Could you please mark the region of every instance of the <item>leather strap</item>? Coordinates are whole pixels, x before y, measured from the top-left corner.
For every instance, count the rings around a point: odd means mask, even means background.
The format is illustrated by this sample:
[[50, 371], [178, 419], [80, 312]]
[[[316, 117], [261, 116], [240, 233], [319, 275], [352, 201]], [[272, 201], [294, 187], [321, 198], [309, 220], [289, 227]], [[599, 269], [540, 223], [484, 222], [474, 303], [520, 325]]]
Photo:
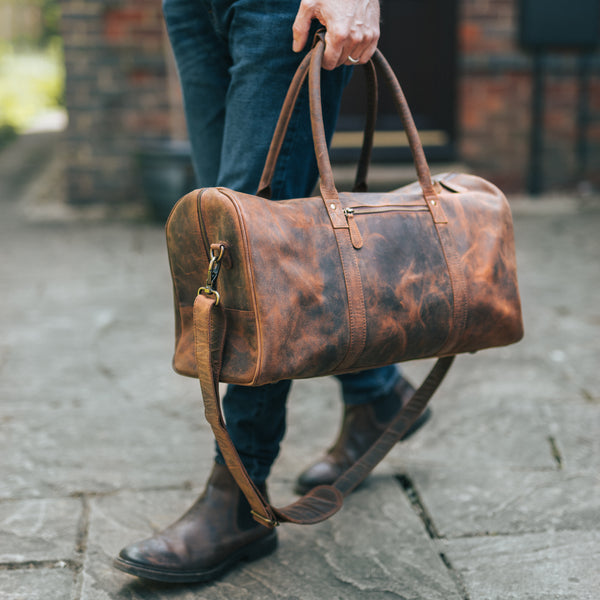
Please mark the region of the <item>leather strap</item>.
[[218, 387], [226, 329], [225, 313], [212, 295], [199, 294], [194, 302], [194, 331], [196, 358], [206, 417], [212, 429], [230, 472], [249, 502], [255, 520], [268, 527], [274, 527], [280, 522], [289, 522], [299, 524], [312, 524], [320, 522], [335, 514], [342, 506], [343, 498], [362, 482], [372, 470], [387, 454], [416, 420], [443, 379], [453, 361], [453, 355], [438, 360], [423, 383], [405, 406], [369, 450], [357, 461], [331, 486], [319, 486], [295, 502], [283, 508], [276, 508], [265, 499], [251, 480], [227, 431], [222, 411]]
[[[254, 518], [270, 528], [281, 522], [312, 524], [327, 519], [341, 508], [344, 497], [360, 484], [414, 423], [443, 379], [455, 358], [451, 355], [438, 360], [420, 387], [370, 449], [330, 486], [320, 486], [286, 507], [276, 508], [265, 499], [251, 480], [227, 431], [222, 413], [218, 387], [226, 330], [225, 313], [213, 295], [199, 294], [194, 302], [194, 332], [197, 369], [201, 386], [206, 416], [229, 469], [250, 504]], [[288, 92], [272, 143], [260, 186], [260, 195], [269, 197], [271, 180], [293, 106], [310, 65], [311, 120], [318, 166], [321, 177], [321, 194], [336, 235], [348, 291], [351, 337], [348, 353], [338, 368], [339, 372], [352, 364], [361, 351], [365, 334], [364, 300], [356, 258], [349, 234], [349, 227], [341, 209], [329, 159], [320, 104], [320, 72], [324, 46], [322, 33], [312, 50], [302, 62]], [[455, 292], [455, 312], [450, 334], [445, 347], [449, 348], [461, 321], [461, 291], [464, 287], [457, 254], [446, 224], [447, 220], [436, 194], [420, 140], [409, 108], [393, 72], [378, 50], [372, 59], [382, 70], [393, 91], [415, 163], [419, 182], [443, 246]], [[362, 157], [370, 158], [374, 117], [373, 113], [367, 120]], [[356, 185], [362, 185], [361, 178], [366, 180], [366, 168], [359, 166]]]
[[[387, 84], [391, 89], [394, 101], [407, 137], [415, 166], [419, 183], [425, 198], [433, 202], [427, 202], [434, 220], [446, 220], [439, 202], [435, 201], [437, 197], [421, 141], [409, 107], [401, 87], [391, 67], [381, 52], [377, 48], [370, 62], [380, 69]], [[333, 179], [333, 175], [328, 153], [321, 150], [327, 147], [323, 121], [322, 119], [313, 121], [313, 134], [318, 166], [321, 179], [321, 191], [325, 190], [328, 195], [337, 195]], [[323, 32], [317, 32], [315, 45], [311, 51], [320, 66], [325, 47], [324, 36]], [[313, 90], [317, 91], [318, 87], [315, 85]], [[311, 117], [315, 116], [311, 110]]]
[[297, 69], [288, 89], [272, 139], [263, 170], [256, 195], [267, 199], [271, 199], [271, 184], [274, 174], [277, 162], [292, 114], [295, 105], [299, 94], [307, 75], [312, 55], [312, 51], [307, 53]]
[[[377, 49], [369, 62], [364, 66], [367, 78], [368, 106], [364, 137], [355, 185], [355, 189], [365, 186], [373, 141], [377, 106], [377, 80], [375, 72], [375, 66], [379, 67], [392, 91], [393, 98], [408, 139], [419, 182], [435, 221], [445, 222], [446, 218], [439, 202], [432, 203], [437, 197], [420, 138], [406, 99], [393, 71], [381, 52]], [[258, 188], [257, 195], [266, 198], [270, 198], [270, 187], [276, 164], [290, 119], [302, 85], [307, 76], [312, 56], [317, 52], [324, 53], [324, 34], [321, 30], [315, 37], [315, 45], [303, 59], [289, 87], [272, 140]], [[326, 177], [328, 189], [335, 189], [331, 167], [327, 152], [316, 155], [321, 178]], [[316, 136], [315, 145], [321, 148], [327, 148], [323, 122], [315, 122]]]
[[[267, 199], [271, 199], [271, 183], [274, 175], [277, 162], [285, 137], [293, 111], [303, 84], [307, 76], [310, 64], [314, 51], [314, 46], [300, 64], [289, 86], [271, 142], [256, 195]], [[366, 192], [368, 171], [370, 165], [377, 113], [378, 99], [378, 92], [377, 77], [373, 61], [369, 62], [362, 66], [366, 79], [367, 107], [363, 139], [353, 190], [355, 192]], [[315, 46], [323, 39], [317, 35]]]
[[392, 69], [378, 49], [373, 57], [375, 62], [382, 72], [386, 81], [391, 88], [396, 107], [399, 113], [408, 138], [416, 169], [419, 182], [432, 217], [445, 258], [453, 291], [453, 312], [447, 338], [437, 355], [444, 355], [452, 353], [453, 348], [464, 332], [467, 318], [468, 295], [465, 274], [447, 218], [435, 190], [422, 145], [411, 112], [400, 85]]
[[367, 102], [367, 111], [362, 146], [355, 181], [352, 192], [365, 193], [368, 191], [368, 171], [371, 161], [377, 114], [378, 102], [378, 93], [377, 76], [373, 62], [371, 60], [364, 65], [364, 71], [366, 78]]
[[435, 226], [445, 258], [450, 278], [453, 294], [453, 312], [448, 335], [438, 355], [450, 354], [456, 343], [462, 335], [466, 326], [468, 299], [466, 280], [460, 257], [456, 249], [456, 243], [448, 225], [448, 220], [433, 186], [432, 180], [420, 139], [409, 108], [402, 90], [392, 69], [381, 53], [377, 49], [374, 59], [382, 71], [387, 82], [391, 86], [396, 107], [402, 119], [409, 141], [421, 187]]
[[[348, 221], [344, 215], [335, 184], [324, 130], [320, 92], [320, 78], [323, 54], [325, 49], [324, 34], [320, 31], [316, 36], [309, 68], [309, 90], [311, 122], [315, 151], [320, 175], [320, 189], [322, 198], [334, 229], [347, 289], [349, 329], [348, 353], [337, 368], [342, 370], [351, 368], [356, 357], [360, 356], [366, 341], [366, 312], [361, 278], [356, 257], [352, 250], [351, 234]], [[374, 83], [374, 62], [380, 68], [392, 92], [395, 104], [408, 138], [422, 192], [430, 212], [447, 264], [453, 291], [453, 313], [449, 325], [449, 332], [439, 355], [449, 354], [464, 331], [466, 323], [467, 289], [464, 273], [448, 224], [448, 220], [435, 190], [420, 138], [409, 107], [401, 87], [393, 71], [378, 49], [371, 60], [371, 74], [368, 78], [368, 88], [373, 88], [376, 96], [377, 89]], [[369, 105], [363, 148], [362, 159], [370, 159], [370, 148], [367, 144], [372, 144], [375, 113]], [[364, 167], [360, 164], [357, 176], [357, 187]], [[369, 101], [376, 99], [370, 96]]]
[[[328, 155], [328, 150], [323, 124], [321, 96], [321, 76], [322, 61], [325, 44], [321, 43], [316, 45], [312, 52], [309, 75], [309, 90], [311, 121], [315, 150], [321, 174], [320, 185], [321, 195], [325, 208], [329, 215], [335, 236], [341, 263], [346, 289], [349, 332], [347, 352], [336, 370], [342, 371], [350, 369], [365, 347], [367, 335], [366, 310], [361, 276], [356, 253], [352, 243], [348, 220], [344, 214], [334, 182]], [[329, 168], [322, 168], [321, 163], [325, 163]]]

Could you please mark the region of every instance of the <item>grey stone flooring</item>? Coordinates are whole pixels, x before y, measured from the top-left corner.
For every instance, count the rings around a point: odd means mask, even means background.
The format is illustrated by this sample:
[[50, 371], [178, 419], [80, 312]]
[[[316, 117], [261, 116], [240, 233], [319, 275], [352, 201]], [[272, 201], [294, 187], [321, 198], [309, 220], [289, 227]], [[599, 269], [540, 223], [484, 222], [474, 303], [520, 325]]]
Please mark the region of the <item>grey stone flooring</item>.
[[[170, 279], [161, 227], [141, 220], [77, 219], [35, 203], [52, 198], [57, 166], [48, 160], [31, 181], [2, 176], [13, 171], [18, 155], [41, 157], [38, 138], [0, 155], [0, 219], [2, 303], [0, 314], [0, 590], [1, 600], [250, 599], [597, 600], [600, 596], [600, 235], [600, 203], [569, 198], [534, 201], [513, 200], [526, 337], [519, 345], [460, 358], [433, 401], [434, 417], [419, 435], [395, 448], [337, 516], [315, 527], [281, 526], [279, 550], [272, 556], [237, 569], [213, 584], [172, 586], [146, 583], [114, 570], [110, 562], [121, 547], [164, 526], [180, 515], [199, 493], [212, 461], [212, 436], [202, 414], [198, 382], [175, 375], [170, 368], [173, 335]], [[272, 476], [271, 496], [281, 504], [292, 499], [291, 485], [297, 473], [334, 438], [340, 414], [339, 392], [333, 379], [295, 382], [289, 402], [288, 434]], [[405, 365], [406, 375], [418, 380], [429, 362]]]

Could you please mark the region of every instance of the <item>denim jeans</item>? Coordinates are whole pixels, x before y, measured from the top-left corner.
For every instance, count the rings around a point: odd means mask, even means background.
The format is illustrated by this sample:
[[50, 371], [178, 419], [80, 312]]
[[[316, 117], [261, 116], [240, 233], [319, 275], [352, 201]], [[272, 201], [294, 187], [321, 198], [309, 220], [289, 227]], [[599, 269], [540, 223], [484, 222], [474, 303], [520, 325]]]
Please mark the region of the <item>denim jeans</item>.
[[[163, 0], [163, 11], [180, 78], [194, 167], [199, 187], [222, 186], [248, 193], [256, 192], [273, 132], [288, 86], [303, 55], [292, 52], [292, 26], [300, 0]], [[285, 430], [286, 399], [292, 382], [283, 381], [260, 387], [229, 386], [223, 401], [223, 408], [229, 432], [251, 478], [258, 483], [265, 481], [278, 452]], [[308, 94], [305, 86], [297, 102], [279, 158], [272, 184], [272, 198], [279, 199], [309, 196], [316, 185], [318, 173], [313, 147], [308, 105]], [[395, 365], [341, 376], [343, 402], [350, 404], [369, 402], [389, 392], [399, 376]], [[325, 128], [329, 141], [334, 130], [343, 89], [351, 75], [351, 67], [341, 67], [335, 70], [322, 72], [322, 99]], [[224, 462], [217, 448], [217, 462]]]

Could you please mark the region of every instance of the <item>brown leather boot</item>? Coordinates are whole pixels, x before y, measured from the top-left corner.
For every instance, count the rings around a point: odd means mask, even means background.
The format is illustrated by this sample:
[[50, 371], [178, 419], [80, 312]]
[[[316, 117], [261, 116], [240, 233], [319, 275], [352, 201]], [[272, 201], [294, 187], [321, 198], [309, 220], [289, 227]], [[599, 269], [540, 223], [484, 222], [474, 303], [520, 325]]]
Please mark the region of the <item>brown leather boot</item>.
[[[410, 398], [414, 392], [412, 385], [401, 377], [389, 395], [374, 403], [345, 406], [341, 430], [335, 443], [322, 458], [302, 472], [298, 478], [294, 489], [297, 494], [304, 494], [319, 485], [330, 485], [370, 447], [386, 428], [396, 414]], [[427, 408], [403, 437], [404, 440], [417, 431], [431, 417], [431, 410]]]
[[149, 579], [168, 582], [206, 582], [219, 576], [239, 562], [254, 560], [269, 554], [276, 549], [277, 539], [275, 530], [267, 528], [254, 521], [250, 513], [250, 506], [226, 467], [215, 463], [204, 492], [190, 509], [176, 522], [151, 538], [124, 548], [114, 562], [115, 567], [130, 574]]

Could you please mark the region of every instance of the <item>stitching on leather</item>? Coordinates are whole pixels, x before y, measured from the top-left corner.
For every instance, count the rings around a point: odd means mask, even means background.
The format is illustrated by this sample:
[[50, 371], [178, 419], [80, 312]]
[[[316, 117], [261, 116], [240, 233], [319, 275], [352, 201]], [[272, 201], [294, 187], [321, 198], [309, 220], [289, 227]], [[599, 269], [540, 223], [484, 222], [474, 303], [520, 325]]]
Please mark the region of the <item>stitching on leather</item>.
[[227, 188], [219, 188], [219, 190], [224, 196], [230, 200], [236, 212], [238, 219], [238, 224], [241, 236], [241, 243], [247, 260], [242, 263], [248, 265], [247, 270], [252, 301], [252, 310], [256, 323], [256, 338], [257, 342], [256, 349], [256, 363], [254, 373], [252, 380], [248, 385], [256, 385], [259, 378], [264, 352], [264, 346], [257, 299], [256, 294], [256, 287], [254, 281], [254, 267], [250, 250], [245, 221], [241, 207], [236, 198]]

